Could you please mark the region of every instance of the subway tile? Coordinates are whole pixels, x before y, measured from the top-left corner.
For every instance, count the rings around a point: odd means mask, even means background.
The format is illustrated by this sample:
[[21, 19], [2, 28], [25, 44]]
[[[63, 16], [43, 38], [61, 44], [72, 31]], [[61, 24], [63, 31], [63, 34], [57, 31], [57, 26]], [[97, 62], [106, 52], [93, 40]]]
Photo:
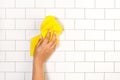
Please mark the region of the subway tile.
[[82, 73], [65, 73], [65, 80], [75, 80], [73, 79], [78, 80], [84, 80], [84, 74]]
[[24, 80], [24, 73], [17, 73], [13, 72], [15, 73], [6, 73], [6, 80]]
[[32, 62], [16, 62], [16, 72], [32, 72]]
[[84, 30], [94, 29], [94, 20], [75, 20], [75, 29], [86, 29]]
[[110, 50], [114, 50], [114, 42], [112, 41], [95, 41], [95, 50], [106, 50], [104, 51]]
[[14, 72], [15, 70], [15, 63], [13, 62], [0, 62], [0, 72]]
[[120, 12], [120, 9], [106, 9], [105, 12], [105, 19], [120, 19], [120, 14], [119, 16]]
[[83, 20], [84, 16], [84, 9], [66, 9], [66, 15], [65, 13], [66, 17], [64, 18], [68, 18], [77, 19], [82, 18]]
[[55, 63], [55, 72], [74, 72], [74, 63], [72, 62], [59, 62]]
[[63, 9], [46, 9], [46, 16], [49, 15], [55, 16], [56, 19], [60, 18], [64, 18], [65, 16], [65, 10]]
[[85, 52], [85, 60], [88, 61], [104, 61], [104, 52], [95, 52], [91, 51], [93, 52]]
[[9, 18], [16, 18], [14, 19], [19, 18], [21, 18], [19, 19], [24, 18], [25, 18], [25, 9], [6, 9], [6, 17]]
[[58, 8], [74, 8], [74, 0], [55, 0], [55, 7]]
[[75, 50], [94, 50], [94, 41], [75, 41]]
[[26, 9], [26, 18], [32, 19], [37, 18], [37, 19], [40, 18], [44, 18], [45, 14], [45, 13], [44, 9]]
[[86, 9], [85, 12], [85, 18], [88, 19], [104, 19], [104, 9]]
[[66, 30], [66, 31], [65, 35], [66, 33], [65, 37], [66, 35], [66, 40], [84, 40], [84, 31], [82, 30]]
[[36, 0], [35, 3], [35, 7], [38, 8], [54, 8], [55, 0]]
[[6, 30], [6, 40], [25, 40], [25, 30]]
[[111, 62], [96, 62], [95, 65], [95, 72], [113, 72], [114, 70], [114, 64]]
[[94, 8], [95, 7], [95, 3], [94, 0], [76, 0], [76, 4], [75, 2], [76, 6], [75, 4], [76, 8]]
[[10, 52], [6, 52], [6, 61], [25, 61], [25, 52], [19, 51], [20, 52], [16, 51], [12, 51]]
[[16, 7], [19, 8], [33, 8], [34, 6], [34, 0], [16, 0]]
[[[94, 63], [92, 62], [75, 62], [75, 72], [94, 72]], [[89, 67], [88, 68], [88, 66], [89, 66]]]
[[86, 30], [85, 33], [85, 39], [88, 40], [104, 40], [104, 31], [94, 30]]
[[96, 0], [96, 8], [114, 8], [114, 0]]
[[0, 41], [0, 50], [15, 50], [15, 41]]

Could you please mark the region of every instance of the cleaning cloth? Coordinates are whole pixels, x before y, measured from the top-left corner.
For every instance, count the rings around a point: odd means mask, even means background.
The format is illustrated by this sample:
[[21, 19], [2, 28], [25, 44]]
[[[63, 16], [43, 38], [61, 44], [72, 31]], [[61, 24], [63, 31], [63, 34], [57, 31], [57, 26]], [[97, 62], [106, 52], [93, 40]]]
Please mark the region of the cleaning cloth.
[[[51, 31], [51, 36], [50, 36], [49, 42], [52, 39], [52, 36], [54, 32], [56, 32], [57, 41], [58, 40], [58, 37], [62, 31], [62, 28], [61, 25], [56, 20], [54, 16], [46, 16], [42, 23], [41, 23], [41, 25], [40, 25], [40, 34], [38, 34], [38, 35], [30, 39], [30, 56], [33, 56], [35, 47], [38, 42], [38, 41], [40, 39], [40, 36], [42, 36], [42, 38], [44, 39], [49, 29]], [[57, 42], [58, 42], [58, 41]]]

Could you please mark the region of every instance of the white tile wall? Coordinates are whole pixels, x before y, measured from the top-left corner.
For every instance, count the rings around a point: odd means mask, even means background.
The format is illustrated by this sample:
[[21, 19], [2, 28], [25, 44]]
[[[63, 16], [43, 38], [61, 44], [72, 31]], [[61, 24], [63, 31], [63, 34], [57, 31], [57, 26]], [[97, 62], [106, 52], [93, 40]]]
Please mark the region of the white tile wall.
[[29, 49], [30, 45], [29, 42], [30, 38], [38, 34], [39, 34], [39, 26], [43, 19], [47, 15], [54, 15], [63, 27], [63, 31], [59, 38], [59, 45], [56, 50], [47, 61], [44, 68], [45, 74], [45, 79], [48, 80], [120, 80], [120, 24], [120, 0], [0, 0], [0, 80], [32, 80], [32, 62], [33, 58], [29, 56]]

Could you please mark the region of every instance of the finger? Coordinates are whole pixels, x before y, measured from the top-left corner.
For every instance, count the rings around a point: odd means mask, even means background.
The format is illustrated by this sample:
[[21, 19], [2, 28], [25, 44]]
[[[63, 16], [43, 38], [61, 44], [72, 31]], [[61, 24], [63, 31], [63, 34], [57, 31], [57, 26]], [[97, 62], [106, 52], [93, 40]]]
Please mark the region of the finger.
[[57, 42], [56, 40], [54, 44], [53, 42], [53, 46], [52, 44], [51, 49], [55, 50], [54, 49], [56, 48]]
[[37, 44], [37, 47], [41, 45], [42, 41], [42, 37], [40, 35], [40, 38]]
[[56, 32], [54, 32], [52, 39], [48, 45], [51, 46], [56, 42]]
[[50, 36], [51, 32], [50, 29], [47, 33], [47, 34], [43, 42], [44, 43], [48, 43]]

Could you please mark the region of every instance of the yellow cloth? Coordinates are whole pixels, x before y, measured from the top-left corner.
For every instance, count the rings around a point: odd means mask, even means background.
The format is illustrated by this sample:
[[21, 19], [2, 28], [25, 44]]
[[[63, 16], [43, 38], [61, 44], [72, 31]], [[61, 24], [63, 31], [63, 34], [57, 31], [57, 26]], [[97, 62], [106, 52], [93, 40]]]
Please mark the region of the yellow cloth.
[[51, 34], [49, 42], [51, 40], [52, 36], [52, 35], [55, 31], [56, 33], [57, 39], [59, 35], [62, 31], [62, 28], [59, 23], [55, 20], [54, 16], [46, 16], [44, 20], [43, 21], [40, 26], [40, 30], [41, 34], [38, 35], [32, 38], [31, 37], [30, 44], [30, 56], [33, 56], [34, 50], [35, 47], [37, 43], [40, 38], [41, 35], [43, 39], [44, 39], [49, 29], [50, 31], [51, 29]]

